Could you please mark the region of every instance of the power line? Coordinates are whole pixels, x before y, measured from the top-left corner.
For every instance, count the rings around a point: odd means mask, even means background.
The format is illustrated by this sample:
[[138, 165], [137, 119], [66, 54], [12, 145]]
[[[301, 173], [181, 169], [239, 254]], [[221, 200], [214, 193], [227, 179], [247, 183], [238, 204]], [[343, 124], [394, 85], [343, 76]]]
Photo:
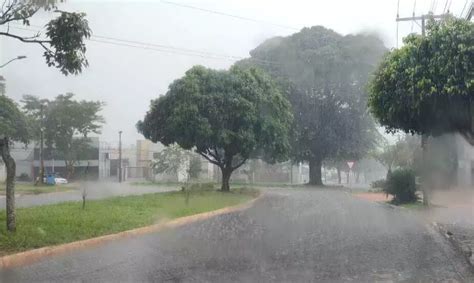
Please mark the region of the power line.
[[[399, 24], [397, 20], [396, 26], [396, 46], [398, 49], [399, 43]], [[400, 0], [398, 0], [397, 3], [397, 19], [399, 18], [399, 8]]]
[[443, 8], [443, 13], [447, 12], [446, 11], [447, 5], [449, 1], [450, 0], [446, 0], [445, 3], [444, 10]]
[[[172, 46], [167, 45], [143, 42], [123, 39], [100, 35], [93, 35], [88, 40], [94, 42], [112, 45], [134, 48], [156, 51], [164, 53], [197, 57], [210, 59], [221, 60], [225, 60], [234, 62], [238, 60], [246, 59], [245, 57], [229, 55], [225, 54], [219, 54], [210, 52], [191, 49], [183, 48]], [[259, 59], [253, 58], [254, 61], [264, 64], [280, 64], [280, 63], [273, 61]], [[22, 30], [35, 32], [37, 33], [41, 31], [35, 30], [29, 28], [14, 26], [11, 28]]]
[[[414, 0], [414, 4], [413, 9], [412, 16], [415, 17], [416, 4], [416, 0]], [[414, 23], [417, 21], [412, 21], [411, 30], [412, 34], [413, 32]]]
[[294, 27], [288, 26], [274, 23], [262, 20], [246, 17], [241, 16], [227, 13], [208, 9], [206, 9], [195, 6], [168, 1], [164, 0], [162, 0], [161, 3], [169, 5], [171, 5], [184, 8], [196, 10], [222, 16], [225, 16], [237, 19], [242, 20], [258, 23], [275, 26], [281, 28], [289, 30], [294, 30], [298, 31], [301, 29]]
[[465, 9], [467, 6], [467, 4], [469, 0], [466, 0], [463, 8], [459, 16], [462, 17], [463, 13], [464, 13]]
[[449, 0], [448, 6], [447, 9], [448, 14], [449, 13], [451, 4], [452, 4], [452, 0]]

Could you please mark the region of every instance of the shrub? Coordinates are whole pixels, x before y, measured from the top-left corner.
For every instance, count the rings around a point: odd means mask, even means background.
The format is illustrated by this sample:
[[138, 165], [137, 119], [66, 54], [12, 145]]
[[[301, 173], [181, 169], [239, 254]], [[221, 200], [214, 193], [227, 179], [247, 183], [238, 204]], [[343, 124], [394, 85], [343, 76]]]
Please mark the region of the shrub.
[[17, 180], [20, 181], [27, 182], [31, 181], [31, 179], [28, 174], [24, 173], [21, 173], [23, 174], [19, 174], [21, 175], [17, 177]]
[[417, 201], [416, 188], [415, 175], [413, 169], [398, 169], [393, 171], [390, 176], [387, 180], [384, 187], [384, 192], [388, 194], [393, 195], [394, 199], [391, 201], [395, 204], [409, 203]]
[[385, 185], [386, 181], [385, 179], [379, 179], [381, 180], [377, 180], [371, 183], [371, 188], [375, 188], [374, 189], [378, 188], [383, 189]]

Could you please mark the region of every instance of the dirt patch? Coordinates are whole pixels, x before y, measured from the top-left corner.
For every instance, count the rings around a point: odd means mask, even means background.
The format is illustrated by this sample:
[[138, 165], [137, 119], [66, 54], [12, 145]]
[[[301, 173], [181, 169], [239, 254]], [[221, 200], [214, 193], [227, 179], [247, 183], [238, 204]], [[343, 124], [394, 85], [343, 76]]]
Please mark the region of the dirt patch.
[[392, 200], [393, 198], [393, 196], [389, 195], [388, 196], [384, 193], [355, 193], [354, 196], [358, 198], [376, 202], [387, 202]]

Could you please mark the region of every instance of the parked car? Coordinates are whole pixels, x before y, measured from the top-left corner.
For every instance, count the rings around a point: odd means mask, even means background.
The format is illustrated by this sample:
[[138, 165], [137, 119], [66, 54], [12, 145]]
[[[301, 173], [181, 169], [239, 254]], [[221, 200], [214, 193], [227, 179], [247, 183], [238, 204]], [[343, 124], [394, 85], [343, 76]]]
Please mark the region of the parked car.
[[44, 183], [51, 184], [68, 184], [68, 180], [56, 174], [52, 173], [48, 174], [43, 178]]

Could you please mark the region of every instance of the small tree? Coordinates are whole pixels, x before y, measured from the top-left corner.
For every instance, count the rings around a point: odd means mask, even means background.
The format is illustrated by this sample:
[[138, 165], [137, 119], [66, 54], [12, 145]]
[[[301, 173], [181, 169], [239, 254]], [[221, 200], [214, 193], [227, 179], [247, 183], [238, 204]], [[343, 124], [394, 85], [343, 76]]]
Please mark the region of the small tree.
[[472, 49], [474, 42], [474, 23], [464, 20], [451, 17], [441, 21], [430, 21], [426, 29], [426, 37], [412, 34], [403, 40], [405, 44], [402, 48], [393, 50], [383, 61], [378, 68], [370, 85], [369, 107], [373, 114], [388, 131], [394, 132], [400, 129], [406, 132], [435, 136], [448, 132], [459, 132], [467, 136], [471, 136], [474, 128], [472, 109], [474, 105], [474, 53]]
[[161, 151], [157, 153], [151, 165], [155, 174], [165, 173], [178, 175], [181, 169], [186, 168], [186, 164], [188, 161], [190, 155], [187, 151], [183, 149], [178, 145], [174, 144], [168, 146]]
[[244, 70], [233, 66], [229, 71], [217, 71], [198, 66], [187, 71], [184, 77], [172, 83], [166, 95], [152, 101], [150, 108], [143, 121], [138, 122], [137, 128], [145, 137], [155, 142], [160, 142], [166, 145], [176, 143], [186, 149], [195, 148], [196, 152], [221, 169], [222, 175], [221, 191], [230, 191], [229, 182], [232, 172], [244, 164], [249, 157], [259, 155], [270, 161], [285, 160], [289, 149], [288, 133], [292, 117], [289, 104], [270, 78], [262, 72], [255, 69]]
[[16, 165], [14, 160], [10, 154], [10, 144], [15, 141], [19, 141], [26, 144], [28, 141], [28, 129], [26, 119], [13, 101], [4, 95], [0, 95], [0, 153], [3, 161], [6, 167], [7, 174], [6, 183], [6, 203], [7, 225], [7, 230], [12, 232], [16, 230], [15, 207], [15, 198], [14, 191], [15, 185]]
[[194, 179], [198, 179], [200, 175], [202, 168], [202, 166], [201, 157], [195, 154], [191, 154], [189, 161], [188, 172], [189, 179], [193, 180]]
[[[408, 133], [414, 133], [422, 135], [423, 151], [427, 150], [424, 142], [427, 136], [437, 136], [444, 133], [459, 132], [472, 142], [474, 131], [474, 98], [474, 53], [472, 49], [474, 42], [474, 23], [466, 20], [449, 17], [440, 21], [429, 20], [426, 30], [426, 36], [417, 35], [413, 34], [405, 38], [403, 47], [392, 51], [383, 61], [378, 68], [370, 84], [370, 94], [368, 103], [371, 111], [383, 126], [390, 132], [401, 130]], [[427, 187], [423, 185], [424, 204], [429, 205], [429, 196]]]
[[74, 99], [74, 94], [69, 93], [65, 95], [58, 95], [54, 100], [42, 99], [29, 95], [23, 97], [24, 108], [28, 116], [35, 126], [33, 132], [35, 139], [39, 139], [39, 128], [41, 124], [44, 125], [44, 134], [47, 146], [51, 149], [54, 147], [56, 152], [64, 159], [68, 174], [67, 178], [73, 178], [75, 171], [75, 165], [80, 158], [90, 149], [90, 140], [86, 137], [91, 133], [100, 133], [101, 124], [105, 123], [103, 117], [99, 114], [104, 104], [99, 101], [79, 101]]

